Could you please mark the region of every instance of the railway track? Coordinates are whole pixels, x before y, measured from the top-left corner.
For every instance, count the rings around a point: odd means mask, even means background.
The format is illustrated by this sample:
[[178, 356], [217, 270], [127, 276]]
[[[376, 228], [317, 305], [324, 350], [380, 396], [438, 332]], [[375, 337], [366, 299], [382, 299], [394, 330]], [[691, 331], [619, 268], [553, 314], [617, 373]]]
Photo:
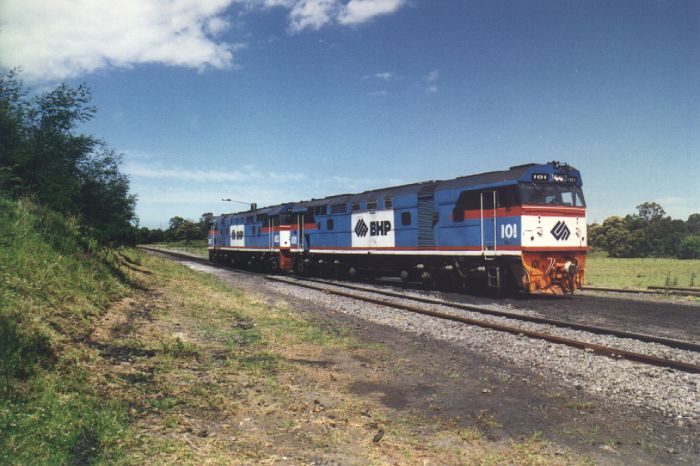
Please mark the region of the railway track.
[[590, 291], [612, 293], [635, 294], [660, 295], [669, 296], [685, 296], [700, 297], [700, 289], [684, 288], [659, 287], [655, 286], [649, 286], [648, 289], [628, 289], [620, 288], [598, 287], [591, 287], [585, 286], [582, 291]]
[[[554, 320], [495, 310], [482, 306], [470, 305], [415, 296], [346, 284], [314, 279], [295, 277], [291, 279], [268, 275], [261, 275], [266, 280], [310, 289], [343, 297], [447, 320], [467, 324], [564, 345], [584, 350], [616, 359], [624, 359], [644, 364], [670, 368], [689, 373], [700, 373], [700, 365], [645, 354], [555, 335], [546, 332], [529, 330], [514, 326], [428, 309], [414, 305], [391, 301], [393, 297], [427, 304], [445, 306], [493, 316], [569, 329], [585, 331], [590, 333], [634, 339], [643, 342], [660, 344], [672, 348], [700, 352], [700, 345], [690, 342], [643, 334]], [[211, 266], [217, 266], [206, 259], [187, 254], [153, 248], [141, 247], [145, 250], [152, 251], [201, 263]], [[384, 296], [385, 298], [365, 296], [330, 288], [328, 286], [338, 288]], [[240, 272], [251, 273], [246, 271], [235, 270]]]
[[700, 344], [657, 336], [587, 325], [564, 321], [533, 316], [510, 312], [494, 310], [487, 307], [460, 303], [444, 300], [403, 294], [390, 291], [373, 289], [349, 284], [313, 279], [304, 278], [301, 280], [317, 283], [330, 285], [363, 292], [367, 292], [429, 304], [444, 305], [458, 309], [489, 315], [563, 328], [567, 328], [602, 335], [610, 335], [622, 338], [630, 338], [645, 342], [661, 344], [673, 348], [700, 352]]

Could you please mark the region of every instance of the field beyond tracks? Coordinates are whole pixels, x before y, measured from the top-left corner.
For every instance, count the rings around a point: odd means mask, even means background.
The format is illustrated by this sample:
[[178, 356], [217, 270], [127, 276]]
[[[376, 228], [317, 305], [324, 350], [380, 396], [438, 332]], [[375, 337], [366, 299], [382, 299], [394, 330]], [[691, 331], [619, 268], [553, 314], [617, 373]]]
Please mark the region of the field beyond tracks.
[[645, 288], [649, 286], [697, 287], [700, 289], [700, 260], [683, 260], [667, 258], [609, 258], [605, 253], [593, 252], [588, 255], [586, 265], [586, 284], [592, 286], [620, 288]]

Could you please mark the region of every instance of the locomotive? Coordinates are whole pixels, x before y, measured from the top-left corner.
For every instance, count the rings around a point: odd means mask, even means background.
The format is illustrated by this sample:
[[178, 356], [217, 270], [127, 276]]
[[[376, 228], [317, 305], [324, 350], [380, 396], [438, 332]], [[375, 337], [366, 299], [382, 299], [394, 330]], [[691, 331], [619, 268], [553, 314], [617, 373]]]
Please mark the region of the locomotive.
[[587, 247], [586, 213], [580, 172], [566, 163], [516, 165], [506, 170], [459, 177], [454, 179], [422, 182], [362, 192], [281, 204], [217, 216], [212, 221], [208, 239], [209, 259], [217, 263], [263, 271], [352, 278], [396, 275], [405, 281], [419, 281], [471, 287], [482, 286], [497, 290], [516, 289], [529, 294], [566, 294], [580, 288], [584, 282]]

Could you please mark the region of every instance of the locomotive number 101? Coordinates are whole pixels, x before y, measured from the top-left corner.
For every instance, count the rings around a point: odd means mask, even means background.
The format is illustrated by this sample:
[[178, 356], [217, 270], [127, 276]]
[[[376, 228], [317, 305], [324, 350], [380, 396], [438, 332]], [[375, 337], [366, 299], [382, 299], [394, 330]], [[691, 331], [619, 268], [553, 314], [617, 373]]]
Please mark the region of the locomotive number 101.
[[517, 236], [517, 224], [502, 224], [501, 227], [501, 238], [508, 239], [516, 238]]

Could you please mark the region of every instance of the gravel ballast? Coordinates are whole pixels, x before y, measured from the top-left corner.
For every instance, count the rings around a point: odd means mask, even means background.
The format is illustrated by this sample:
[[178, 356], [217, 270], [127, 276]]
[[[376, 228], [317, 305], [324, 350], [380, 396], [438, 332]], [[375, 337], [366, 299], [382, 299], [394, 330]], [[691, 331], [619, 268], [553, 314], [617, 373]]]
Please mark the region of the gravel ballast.
[[[246, 288], [253, 288], [262, 293], [269, 292], [308, 301], [321, 306], [371, 322], [458, 345], [468, 351], [477, 352], [531, 371], [537, 375], [548, 378], [610, 401], [651, 409], [674, 421], [678, 425], [695, 426], [700, 419], [700, 374], [690, 374], [671, 369], [644, 365], [624, 360], [616, 360], [586, 351], [544, 341], [423, 315], [277, 282], [266, 281], [261, 276], [237, 274], [237, 280]], [[669, 348], [662, 345], [536, 324], [491, 316], [487, 318], [480, 314], [437, 305], [419, 304], [423, 308], [495, 322], [530, 330], [543, 331], [551, 334], [665, 358], [700, 364], [700, 353]], [[190, 262], [185, 263], [191, 268], [217, 274], [237, 273]], [[512, 308], [494, 303], [488, 306], [495, 310], [513, 312]], [[416, 305], [414, 301], [406, 300], [407, 304]]]

